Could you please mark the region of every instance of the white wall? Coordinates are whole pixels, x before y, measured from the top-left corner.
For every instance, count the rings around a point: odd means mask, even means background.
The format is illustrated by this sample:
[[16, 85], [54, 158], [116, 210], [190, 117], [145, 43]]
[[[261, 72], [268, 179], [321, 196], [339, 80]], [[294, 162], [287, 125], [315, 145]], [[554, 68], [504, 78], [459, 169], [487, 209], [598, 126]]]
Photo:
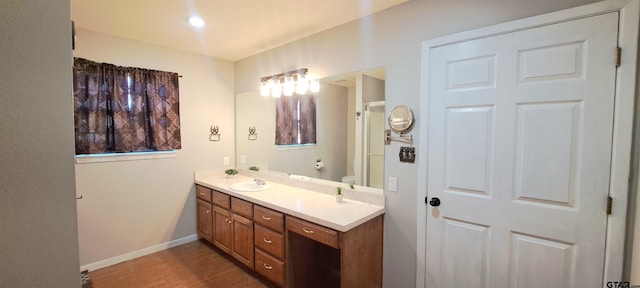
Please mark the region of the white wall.
[[[368, 76], [363, 74], [363, 92], [362, 101], [364, 105], [369, 102], [380, 101], [385, 101], [385, 81], [383, 80]], [[364, 110], [364, 107], [360, 108]]]
[[[180, 105], [182, 149], [177, 151], [177, 158], [88, 164], [76, 164], [76, 177], [77, 193], [84, 198], [78, 202], [78, 223], [81, 265], [89, 264], [192, 235], [196, 233], [196, 215], [193, 178], [194, 170], [211, 169], [224, 170], [223, 157], [230, 157], [230, 166], [234, 166], [234, 69], [232, 63], [203, 56], [156, 46], [78, 28], [78, 42], [73, 56], [124, 66], [130, 66], [176, 72], [183, 76], [180, 80]], [[209, 129], [210, 125], [218, 125], [222, 136], [219, 142], [209, 142]]]
[[[421, 47], [422, 41], [444, 35], [595, 2], [591, 0], [542, 0], [538, 1], [516, 0], [488, 0], [484, 1], [464, 0], [457, 1], [437, 0], [414, 0], [367, 17], [236, 62], [236, 92], [244, 92], [256, 89], [258, 79], [262, 76], [288, 71], [300, 67], [305, 67], [322, 77], [375, 67], [386, 66], [386, 112], [398, 105], [406, 105], [412, 108], [417, 119], [423, 116], [419, 110]], [[384, 249], [384, 286], [389, 287], [414, 287], [416, 272], [416, 205], [423, 199], [417, 199], [418, 185], [418, 169], [419, 161], [425, 161], [424, 155], [418, 155], [415, 164], [400, 163], [397, 157], [399, 148], [404, 143], [391, 143], [385, 150], [385, 177], [394, 176], [398, 178], [398, 193], [386, 192], [386, 203]], [[413, 128], [414, 146], [419, 147], [419, 136], [420, 126]]]
[[0, 132], [0, 287], [80, 287], [73, 156], [74, 150], [72, 96], [70, 2], [64, 1], [2, 0], [0, 6]]
[[[348, 96], [346, 88], [330, 84], [321, 83], [322, 87], [316, 98], [316, 137], [318, 143], [314, 146], [299, 148], [277, 148], [275, 144], [275, 136], [276, 100], [271, 97], [262, 97], [257, 90], [236, 95], [236, 109], [237, 157], [245, 156], [247, 163], [238, 166], [244, 167], [257, 166], [271, 170], [339, 182], [347, 172], [347, 166], [344, 160], [347, 156], [347, 107]], [[248, 140], [248, 126], [255, 126], [258, 134], [258, 140]], [[322, 159], [325, 165], [324, 169], [316, 170], [314, 166], [318, 158]]]

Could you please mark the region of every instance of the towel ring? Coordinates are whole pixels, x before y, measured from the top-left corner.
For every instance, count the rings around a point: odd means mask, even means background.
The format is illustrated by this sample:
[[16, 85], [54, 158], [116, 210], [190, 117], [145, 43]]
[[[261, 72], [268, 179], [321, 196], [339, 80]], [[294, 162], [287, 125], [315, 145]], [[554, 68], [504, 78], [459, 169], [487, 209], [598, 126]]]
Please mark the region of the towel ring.
[[219, 134], [219, 128], [217, 125], [213, 126], [213, 124], [210, 128], [210, 133], [209, 140], [212, 141], [220, 141], [220, 138], [221, 134]]

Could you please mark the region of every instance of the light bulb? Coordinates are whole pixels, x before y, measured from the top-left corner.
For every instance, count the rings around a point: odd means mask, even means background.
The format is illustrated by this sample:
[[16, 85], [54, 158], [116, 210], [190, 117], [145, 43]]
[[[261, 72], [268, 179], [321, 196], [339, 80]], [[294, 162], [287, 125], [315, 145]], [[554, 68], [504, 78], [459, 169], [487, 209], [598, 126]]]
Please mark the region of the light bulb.
[[278, 82], [280, 81], [276, 81], [272, 86], [272, 96], [275, 98], [280, 98], [282, 93], [282, 85]]
[[320, 88], [320, 84], [318, 79], [314, 77], [315, 78], [310, 79], [309, 82], [309, 91], [313, 93], [315, 93], [319, 92]]
[[306, 79], [304, 75], [298, 75], [298, 80], [296, 86], [296, 93], [300, 95], [306, 94], [309, 84], [308, 80]]
[[269, 96], [272, 84], [272, 80], [270, 79], [267, 81], [262, 81], [261, 83], [260, 92], [261, 96]]
[[292, 76], [286, 76], [284, 79], [284, 80], [283, 94], [286, 96], [292, 96], [294, 91], [294, 80]]

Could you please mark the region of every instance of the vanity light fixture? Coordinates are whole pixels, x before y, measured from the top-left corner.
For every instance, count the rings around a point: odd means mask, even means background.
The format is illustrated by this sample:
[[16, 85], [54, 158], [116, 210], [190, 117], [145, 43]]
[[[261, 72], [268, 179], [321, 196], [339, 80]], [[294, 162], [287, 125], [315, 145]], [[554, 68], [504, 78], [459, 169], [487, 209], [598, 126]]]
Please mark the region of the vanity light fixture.
[[301, 95], [308, 92], [317, 93], [320, 89], [320, 84], [317, 78], [308, 74], [308, 68], [302, 68], [300, 69], [278, 74], [262, 77], [260, 80], [260, 94], [265, 97], [270, 95], [275, 98], [280, 98], [282, 95], [287, 96], [291, 96], [295, 93]]

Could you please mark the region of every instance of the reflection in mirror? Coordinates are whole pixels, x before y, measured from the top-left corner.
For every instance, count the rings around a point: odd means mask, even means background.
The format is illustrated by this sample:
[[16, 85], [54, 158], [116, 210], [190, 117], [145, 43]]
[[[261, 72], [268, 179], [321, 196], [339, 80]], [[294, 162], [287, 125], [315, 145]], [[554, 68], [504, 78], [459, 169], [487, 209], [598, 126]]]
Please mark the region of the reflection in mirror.
[[[384, 126], [386, 121], [385, 112], [385, 68], [380, 68], [330, 77], [322, 78], [320, 92], [306, 95], [304, 97], [316, 97], [316, 145], [285, 146], [275, 146], [276, 98], [260, 96], [259, 90], [236, 94], [236, 162], [238, 167], [245, 168], [252, 166], [259, 166], [261, 171], [276, 171], [288, 174], [348, 183], [382, 189], [384, 173]], [[251, 126], [259, 136], [252, 140], [248, 140], [248, 130]], [[317, 170], [316, 164], [319, 159], [325, 165]]]

